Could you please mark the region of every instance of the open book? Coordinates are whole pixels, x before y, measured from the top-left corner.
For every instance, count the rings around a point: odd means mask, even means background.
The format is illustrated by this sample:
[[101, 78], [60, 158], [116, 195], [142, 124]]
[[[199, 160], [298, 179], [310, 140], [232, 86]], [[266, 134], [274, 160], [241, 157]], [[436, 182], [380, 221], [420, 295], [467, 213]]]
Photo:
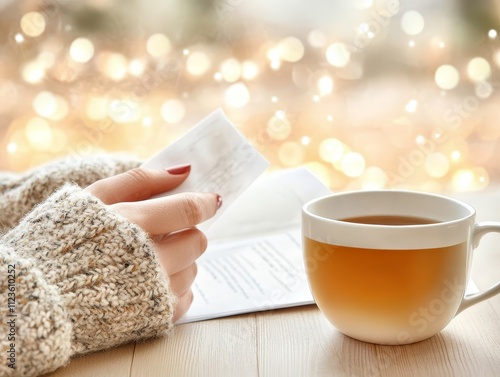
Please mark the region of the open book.
[[209, 246], [204, 254], [198, 261], [198, 275], [193, 285], [194, 301], [188, 312], [178, 323], [183, 323], [249, 312], [274, 309], [315, 303], [309, 290], [302, 257], [301, 244], [300, 217], [302, 205], [313, 198], [327, 194], [331, 191], [326, 187], [305, 168], [289, 169], [263, 176], [245, 192], [225, 214], [208, 231]]

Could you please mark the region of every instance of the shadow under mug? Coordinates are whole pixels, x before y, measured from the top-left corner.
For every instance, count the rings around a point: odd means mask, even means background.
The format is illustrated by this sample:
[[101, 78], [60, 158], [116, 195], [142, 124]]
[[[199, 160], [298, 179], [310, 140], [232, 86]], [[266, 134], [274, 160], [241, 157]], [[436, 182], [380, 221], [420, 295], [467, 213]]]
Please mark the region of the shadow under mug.
[[[353, 338], [371, 343], [393, 345], [407, 344], [423, 340], [437, 334], [460, 312], [470, 306], [500, 293], [500, 282], [483, 292], [464, 297], [470, 273], [473, 249], [477, 246], [481, 237], [488, 232], [500, 232], [500, 222], [475, 223], [475, 210], [469, 205], [458, 200], [439, 195], [412, 191], [376, 190], [341, 193], [315, 199], [305, 204], [302, 211], [303, 256], [310, 289], [320, 310], [333, 325], [342, 333]], [[382, 216], [393, 218], [409, 217], [423, 220], [407, 225], [389, 225], [351, 222], [353, 218], [372, 218]]]

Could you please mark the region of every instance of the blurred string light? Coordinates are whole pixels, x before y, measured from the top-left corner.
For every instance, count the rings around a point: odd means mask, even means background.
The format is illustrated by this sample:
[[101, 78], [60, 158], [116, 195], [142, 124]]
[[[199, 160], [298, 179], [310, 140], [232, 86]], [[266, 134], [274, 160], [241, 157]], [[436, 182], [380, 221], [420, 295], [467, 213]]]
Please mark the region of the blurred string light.
[[210, 69], [211, 65], [211, 60], [205, 52], [201, 51], [196, 51], [189, 55], [186, 64], [186, 68], [189, 73], [194, 76], [201, 76], [205, 74]]
[[22, 32], [26, 35], [30, 37], [37, 37], [41, 35], [45, 30], [46, 26], [46, 22], [44, 17], [41, 13], [35, 12], [28, 12], [22, 16], [20, 21], [20, 25]]
[[164, 120], [168, 123], [172, 124], [176, 124], [180, 122], [184, 117], [186, 113], [185, 107], [182, 101], [175, 99], [171, 99], [164, 102], [161, 108], [161, 115]]
[[491, 74], [491, 68], [489, 62], [485, 59], [481, 57], [475, 57], [468, 62], [467, 68], [467, 72], [472, 81], [483, 81], [489, 78]]
[[401, 27], [403, 31], [409, 35], [418, 35], [423, 31], [425, 23], [423, 16], [419, 12], [411, 10], [404, 13], [401, 19]]
[[69, 54], [72, 59], [76, 62], [81, 63], [85, 63], [89, 61], [94, 55], [94, 51], [95, 51], [93, 43], [89, 39], [85, 38], [76, 38], [71, 44], [69, 50]]
[[148, 53], [153, 57], [159, 58], [165, 56], [170, 52], [171, 48], [171, 44], [169, 39], [165, 34], [157, 33], [159, 34], [154, 34], [149, 37], [146, 43], [146, 48]]
[[[176, 36], [157, 32], [134, 40], [125, 48], [108, 43], [95, 34], [77, 35], [70, 23], [62, 23], [63, 34], [55, 26], [64, 16], [63, 12], [49, 19], [44, 13], [28, 11], [17, 20], [8, 39], [24, 58], [12, 75], [0, 77], [0, 113], [13, 119], [0, 143], [4, 167], [19, 169], [68, 152], [69, 146], [78, 143], [84, 133], [78, 131], [80, 118], [85, 126], [101, 134], [95, 149], [127, 148], [134, 135], [153, 134], [152, 130], [176, 130], [186, 126], [188, 110], [197, 113], [221, 106], [240, 124], [244, 124], [250, 137], [278, 167], [306, 166], [333, 189], [354, 188], [383, 188], [398, 184], [432, 190], [451, 188], [455, 190], [478, 190], [487, 186], [491, 178], [467, 144], [469, 135], [476, 133], [482, 140], [500, 140], [500, 133], [487, 123], [480, 126], [469, 120], [476, 117], [483, 102], [495, 95], [492, 79], [500, 63], [496, 28], [484, 33], [489, 50], [463, 60], [451, 60], [448, 55], [455, 47], [452, 39], [444, 35], [432, 35], [430, 18], [415, 9], [397, 15], [395, 27], [403, 31], [399, 40], [402, 47], [413, 48], [412, 54], [429, 54], [429, 75], [423, 80], [425, 85], [433, 86], [441, 99], [451, 98], [426, 130], [421, 127], [418, 118], [432, 111], [432, 98], [424, 98], [418, 93], [406, 92], [392, 109], [390, 119], [358, 121], [384, 101], [384, 96], [372, 98], [367, 105], [374, 108], [352, 107], [343, 89], [351, 83], [359, 85], [360, 74], [370, 62], [364, 59], [364, 50], [356, 44], [356, 39], [383, 41], [386, 33], [369, 18], [375, 8], [373, 0], [354, 0], [353, 5], [363, 16], [352, 29], [352, 36], [342, 38], [320, 27], [297, 34], [274, 37], [271, 33], [259, 39], [260, 47], [246, 52], [237, 44], [222, 47], [215, 44], [180, 45]], [[454, 107], [452, 99], [462, 90], [462, 85], [470, 91], [458, 104], [466, 108]], [[19, 100], [30, 105], [20, 115], [9, 108]], [[161, 149], [166, 141], [155, 137], [151, 148]], [[398, 170], [402, 165], [414, 175], [407, 176]], [[129, 151], [138, 151], [145, 146], [133, 145]], [[33, 53], [24, 54], [24, 48], [33, 48]], [[120, 127], [109, 127], [109, 121]]]
[[446, 64], [440, 66], [435, 73], [435, 81], [438, 86], [442, 89], [449, 90], [454, 89], [458, 84], [460, 80], [460, 76], [458, 71], [455, 67], [451, 65]]
[[332, 66], [337, 67], [345, 67], [349, 63], [350, 59], [350, 53], [345, 44], [336, 42], [327, 47], [326, 54], [326, 59]]

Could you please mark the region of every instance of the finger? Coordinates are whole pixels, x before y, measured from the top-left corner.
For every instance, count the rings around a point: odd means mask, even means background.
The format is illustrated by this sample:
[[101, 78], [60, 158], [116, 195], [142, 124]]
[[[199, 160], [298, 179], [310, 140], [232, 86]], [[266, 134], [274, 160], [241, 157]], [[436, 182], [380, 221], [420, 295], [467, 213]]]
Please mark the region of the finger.
[[192, 290], [188, 290], [185, 294], [180, 297], [176, 306], [173, 317], [173, 322], [175, 323], [185, 315], [192, 303], [194, 298]]
[[183, 270], [195, 262], [207, 248], [207, 238], [204, 233], [197, 229], [193, 228], [172, 234], [162, 240], [156, 244], [156, 249], [158, 253], [162, 266], [169, 276]]
[[171, 287], [175, 294], [179, 297], [185, 294], [191, 287], [193, 283], [197, 273], [197, 265], [194, 263], [189, 266], [183, 270], [176, 273], [170, 276], [170, 283]]
[[87, 187], [86, 190], [98, 198], [106, 204], [112, 204], [122, 202], [130, 202], [144, 200], [156, 195], [172, 189], [178, 186], [186, 179], [189, 174], [191, 166], [189, 164], [185, 164], [163, 170], [153, 170], [140, 167], [132, 169], [118, 175], [100, 180]]
[[217, 210], [222, 205], [222, 199], [219, 195], [212, 193], [183, 193], [134, 203], [118, 203], [111, 206], [111, 208], [139, 226], [152, 236], [167, 234], [177, 231], [193, 227], [214, 216]]

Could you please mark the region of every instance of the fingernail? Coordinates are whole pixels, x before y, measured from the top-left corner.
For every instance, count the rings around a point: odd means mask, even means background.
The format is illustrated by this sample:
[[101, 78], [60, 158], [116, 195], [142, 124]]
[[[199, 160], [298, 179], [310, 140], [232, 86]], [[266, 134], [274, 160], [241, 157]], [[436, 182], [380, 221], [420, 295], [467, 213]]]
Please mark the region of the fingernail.
[[191, 169], [191, 164], [183, 164], [181, 165], [180, 165], [165, 169], [169, 174], [176, 175], [180, 175], [188, 173]]
[[216, 196], [217, 204], [217, 209], [218, 209], [222, 206], [223, 202], [223, 200], [221, 196], [217, 194]]

